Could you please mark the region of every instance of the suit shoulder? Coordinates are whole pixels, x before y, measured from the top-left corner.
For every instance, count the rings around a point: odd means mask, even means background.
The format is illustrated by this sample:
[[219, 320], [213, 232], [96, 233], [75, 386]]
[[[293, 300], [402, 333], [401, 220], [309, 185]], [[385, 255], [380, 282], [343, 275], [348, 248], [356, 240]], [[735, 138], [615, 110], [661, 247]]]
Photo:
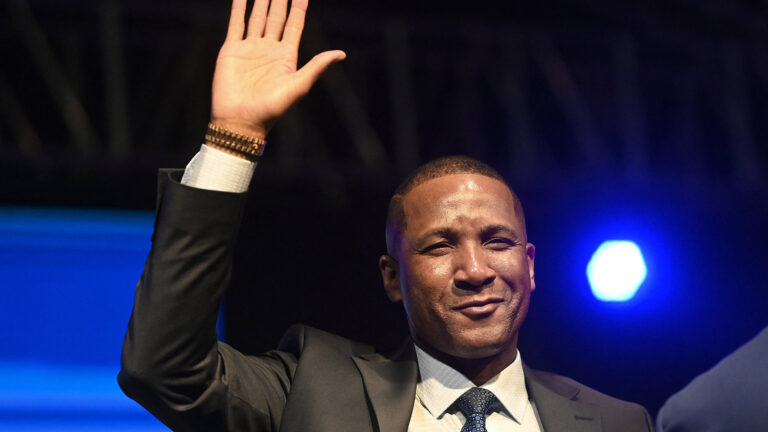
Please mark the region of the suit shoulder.
[[534, 380], [554, 393], [576, 402], [595, 405], [600, 408], [603, 426], [605, 431], [649, 431], [653, 430], [651, 418], [646, 409], [639, 404], [622, 400], [608, 395], [576, 381], [570, 378], [549, 372], [527, 369], [526, 373]]
[[372, 346], [302, 324], [295, 324], [290, 327], [283, 336], [277, 350], [290, 352], [298, 357], [309, 355], [341, 355], [346, 357], [373, 353], [374, 350]]
[[528, 372], [545, 385], [558, 393], [569, 396], [568, 393], [572, 393], [574, 399], [579, 400], [584, 402], [595, 403], [602, 405], [612, 405], [633, 407], [643, 409], [639, 404], [626, 401], [610, 396], [581, 383], [571, 378], [549, 372], [538, 370], [528, 369]]

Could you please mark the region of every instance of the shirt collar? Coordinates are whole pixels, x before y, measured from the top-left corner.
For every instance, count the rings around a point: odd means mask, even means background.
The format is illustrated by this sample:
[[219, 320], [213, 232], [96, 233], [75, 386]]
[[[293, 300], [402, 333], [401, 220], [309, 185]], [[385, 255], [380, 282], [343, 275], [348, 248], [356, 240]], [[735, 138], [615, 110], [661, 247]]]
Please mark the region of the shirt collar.
[[[416, 389], [416, 396], [430, 413], [436, 418], [440, 418], [461, 395], [475, 385], [461, 373], [436, 359], [416, 346], [416, 352], [420, 375], [420, 379]], [[520, 354], [518, 350], [515, 361], [480, 387], [492, 391], [507, 412], [518, 423], [522, 423], [528, 400]]]

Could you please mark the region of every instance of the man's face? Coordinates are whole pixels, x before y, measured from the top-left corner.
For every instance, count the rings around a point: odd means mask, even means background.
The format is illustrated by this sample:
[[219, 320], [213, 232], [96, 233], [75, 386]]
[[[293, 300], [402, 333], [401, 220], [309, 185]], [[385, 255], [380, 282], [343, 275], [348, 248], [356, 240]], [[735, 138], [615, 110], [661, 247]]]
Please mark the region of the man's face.
[[389, 282], [383, 265], [382, 271], [389, 296], [394, 301], [404, 302], [411, 333], [417, 344], [426, 350], [464, 359], [486, 358], [516, 351], [517, 333], [527, 313], [530, 294], [534, 287], [534, 246], [526, 242], [522, 215], [516, 214], [514, 197], [502, 182], [478, 174], [454, 174], [423, 182], [402, 197], [406, 228], [399, 235], [400, 240], [393, 252], [397, 260]]

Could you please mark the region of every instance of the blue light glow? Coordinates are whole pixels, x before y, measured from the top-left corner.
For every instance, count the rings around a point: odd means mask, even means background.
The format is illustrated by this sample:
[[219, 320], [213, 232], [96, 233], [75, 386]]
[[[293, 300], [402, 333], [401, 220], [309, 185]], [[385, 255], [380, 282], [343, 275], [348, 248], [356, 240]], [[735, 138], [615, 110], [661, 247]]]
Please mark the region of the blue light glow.
[[138, 211], [60, 208], [32, 208], [0, 206], [0, 295], [0, 414], [0, 431], [30, 432], [163, 431], [169, 430], [134, 402], [123, 395], [116, 382], [121, 346], [131, 309], [135, 286], [149, 249], [154, 217], [152, 212]]
[[646, 266], [640, 249], [634, 242], [621, 240], [611, 240], [601, 244], [592, 256], [587, 267], [587, 275], [593, 295], [600, 300], [620, 302], [629, 300], [633, 297], [642, 283], [645, 279], [647, 272]]

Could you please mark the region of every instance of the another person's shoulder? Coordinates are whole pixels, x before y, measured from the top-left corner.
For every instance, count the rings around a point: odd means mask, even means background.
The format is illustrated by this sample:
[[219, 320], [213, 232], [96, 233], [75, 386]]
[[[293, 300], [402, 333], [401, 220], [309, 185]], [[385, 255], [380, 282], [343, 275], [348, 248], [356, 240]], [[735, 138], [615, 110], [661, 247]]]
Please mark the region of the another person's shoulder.
[[709, 370], [693, 379], [689, 384], [668, 399], [657, 415], [657, 429], [663, 431], [696, 431], [705, 429], [727, 431], [736, 430], [760, 430], [768, 421], [768, 410], [765, 409], [768, 398], [768, 368], [764, 367], [768, 353], [768, 326], [755, 337]]

